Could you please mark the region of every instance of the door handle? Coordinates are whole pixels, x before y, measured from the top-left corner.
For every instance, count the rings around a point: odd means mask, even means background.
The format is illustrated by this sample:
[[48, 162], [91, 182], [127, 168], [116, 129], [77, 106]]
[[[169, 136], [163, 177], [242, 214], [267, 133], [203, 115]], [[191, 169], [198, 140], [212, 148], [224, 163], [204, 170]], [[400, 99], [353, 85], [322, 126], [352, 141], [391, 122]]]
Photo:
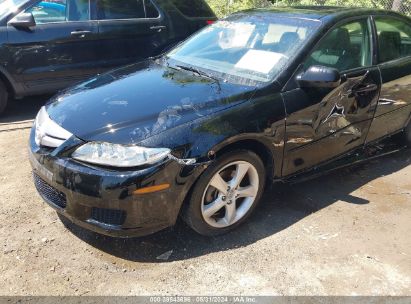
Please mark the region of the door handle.
[[79, 36], [83, 37], [87, 35], [92, 33], [91, 31], [83, 30], [75, 30], [77, 31], [72, 31], [71, 34], [73, 36]]
[[166, 29], [167, 27], [163, 25], [159, 25], [161, 26], [152, 26], [151, 25], [150, 30], [158, 31], [156, 32], [161, 32], [161, 31]]

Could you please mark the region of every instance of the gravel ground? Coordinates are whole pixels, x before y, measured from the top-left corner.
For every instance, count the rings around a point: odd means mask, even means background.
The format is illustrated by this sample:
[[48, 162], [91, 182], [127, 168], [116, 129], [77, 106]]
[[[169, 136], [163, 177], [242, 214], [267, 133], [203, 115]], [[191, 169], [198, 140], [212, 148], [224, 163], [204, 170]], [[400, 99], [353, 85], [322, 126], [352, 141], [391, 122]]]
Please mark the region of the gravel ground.
[[209, 239], [196, 235], [180, 222], [173, 229], [145, 238], [126, 240], [109, 238], [86, 231], [60, 219], [53, 210], [43, 203], [33, 186], [28, 158], [27, 143], [31, 122], [42, 103], [42, 99], [30, 99], [14, 103], [0, 123], [0, 295], [246, 295], [411, 295], [411, 151], [404, 151], [330, 174], [307, 182], [294, 185], [277, 185], [267, 191], [261, 204], [250, 220], [236, 231], [222, 237]]

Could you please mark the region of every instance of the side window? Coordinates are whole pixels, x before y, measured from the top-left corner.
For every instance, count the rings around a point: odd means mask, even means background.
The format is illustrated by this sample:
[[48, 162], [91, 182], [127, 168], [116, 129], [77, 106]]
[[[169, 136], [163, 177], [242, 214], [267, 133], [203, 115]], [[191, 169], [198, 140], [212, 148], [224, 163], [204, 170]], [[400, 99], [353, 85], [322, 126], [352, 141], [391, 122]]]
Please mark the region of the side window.
[[89, 0], [44, 0], [26, 11], [32, 13], [37, 24], [41, 24], [58, 22], [73, 21], [78, 21], [89, 20]]
[[101, 20], [116, 19], [129, 19], [144, 18], [146, 17], [144, 4], [144, 0], [95, 0], [97, 1], [96, 5], [97, 19]]
[[41, 24], [55, 22], [62, 22], [66, 21], [66, 13], [67, 5], [66, 1], [60, 1], [54, 0], [56, 1], [43, 1], [34, 6], [26, 11], [32, 13], [37, 24]]
[[358, 67], [362, 67], [371, 65], [372, 60], [370, 44], [370, 33], [367, 21], [365, 20], [351, 22], [336, 28], [329, 33], [321, 40], [319, 44], [311, 54], [309, 58], [304, 65], [307, 68], [314, 65], [320, 65], [335, 68], [340, 71], [350, 70]]
[[403, 57], [410, 56], [411, 54], [411, 26], [405, 22], [399, 19], [391, 18], [382, 18], [376, 18], [375, 22], [378, 35], [379, 55], [379, 63], [385, 62]]
[[145, 0], [146, 17], [147, 18], [158, 18], [160, 15], [157, 9], [150, 0]]

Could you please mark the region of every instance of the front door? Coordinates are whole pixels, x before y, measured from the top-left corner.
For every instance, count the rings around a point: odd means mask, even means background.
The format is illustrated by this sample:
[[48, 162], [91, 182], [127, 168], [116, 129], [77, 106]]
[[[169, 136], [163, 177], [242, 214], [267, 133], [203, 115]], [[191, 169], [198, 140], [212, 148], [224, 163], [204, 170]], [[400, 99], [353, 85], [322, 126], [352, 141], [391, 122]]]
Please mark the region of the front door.
[[105, 67], [108, 68], [116, 67], [127, 64], [156, 55], [166, 46], [169, 38], [168, 34], [169, 30], [168, 26], [165, 22], [165, 16], [163, 16], [150, 0], [92, 0], [92, 11], [93, 19], [98, 20], [99, 34], [99, 45], [101, 60], [105, 62]]
[[327, 161], [364, 144], [375, 110], [381, 85], [380, 74], [378, 67], [372, 65], [372, 45], [370, 20], [363, 18], [337, 26], [324, 37], [310, 54], [301, 69], [302, 73], [311, 66], [325, 66], [335, 68], [340, 71], [342, 78], [341, 84], [336, 89], [294, 88], [284, 93], [284, 99], [287, 112], [285, 154], [283, 169], [284, 176], [308, 169]]
[[97, 37], [97, 24], [89, 19], [89, 0], [52, 0], [39, 2], [29, 8], [24, 12], [32, 12], [37, 25], [29, 29], [16, 28], [10, 25], [7, 29], [8, 33], [9, 69], [15, 80], [24, 85], [26, 91], [31, 94], [52, 92], [84, 79], [98, 72], [98, 65], [95, 61], [96, 48], [95, 41]]

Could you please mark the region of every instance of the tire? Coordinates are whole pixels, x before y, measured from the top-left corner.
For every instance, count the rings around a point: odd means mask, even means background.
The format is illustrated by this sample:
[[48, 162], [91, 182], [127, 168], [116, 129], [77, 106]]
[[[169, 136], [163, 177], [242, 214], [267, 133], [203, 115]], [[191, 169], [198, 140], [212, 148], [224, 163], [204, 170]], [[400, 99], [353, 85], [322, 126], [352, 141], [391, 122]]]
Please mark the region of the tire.
[[264, 189], [266, 176], [264, 164], [256, 154], [250, 151], [244, 150], [238, 150], [225, 154], [219, 159], [218, 159], [202, 174], [192, 190], [190, 199], [183, 212], [183, 219], [191, 228], [201, 235], [210, 236], [214, 236], [223, 234], [233, 230], [244, 222], [252, 213], [261, 198]]
[[7, 106], [8, 102], [8, 92], [6, 86], [0, 81], [0, 115], [4, 112]]

